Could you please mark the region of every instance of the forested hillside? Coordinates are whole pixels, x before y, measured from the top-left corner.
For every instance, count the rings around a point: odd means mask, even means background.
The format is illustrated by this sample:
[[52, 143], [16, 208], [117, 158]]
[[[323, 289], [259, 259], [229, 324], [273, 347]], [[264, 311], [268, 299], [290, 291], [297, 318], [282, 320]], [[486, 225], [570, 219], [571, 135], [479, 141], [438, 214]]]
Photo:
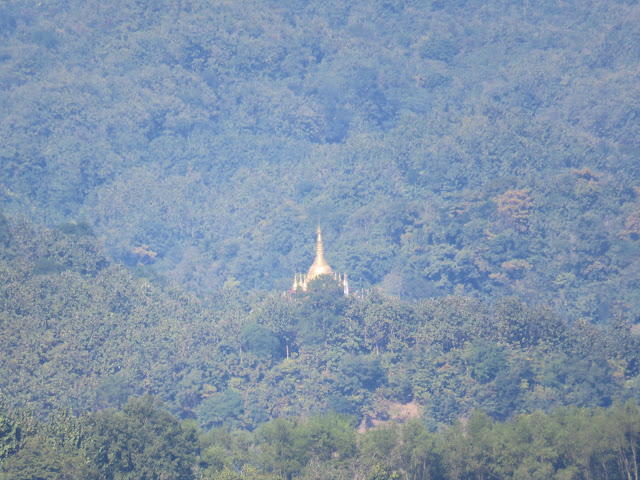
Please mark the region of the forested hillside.
[[0, 265], [0, 388], [9, 407], [29, 407], [40, 418], [63, 406], [77, 414], [90, 410], [121, 406], [130, 395], [152, 394], [163, 400], [174, 414], [196, 420], [204, 428], [223, 426], [252, 430], [269, 419], [294, 415], [310, 416], [333, 410], [350, 416], [365, 428], [393, 418], [419, 417], [433, 430], [480, 408], [496, 419], [507, 420], [523, 412], [550, 411], [562, 406], [608, 407], [614, 400], [640, 399], [640, 339], [621, 318], [602, 328], [582, 321], [569, 324], [549, 308], [530, 307], [515, 297], [500, 298], [489, 304], [470, 297], [454, 296], [411, 302], [373, 291], [363, 297], [344, 297], [336, 283], [322, 276], [312, 282], [309, 292], [291, 296], [277, 292], [248, 295], [238, 284], [227, 284], [214, 295], [200, 298], [179, 286], [137, 277], [107, 258], [93, 235], [77, 225], [53, 230], [35, 228], [25, 221], [3, 221], [4, 244]]
[[[355, 478], [359, 479], [634, 478], [640, 437], [640, 6], [633, 0], [515, 2], [468, 0], [323, 0], [217, 1], [180, 0], [52, 1], [9, 0], [0, 3], [0, 478], [195, 479]], [[343, 296], [339, 283], [324, 275], [311, 282], [307, 292], [288, 293], [295, 272], [306, 272], [313, 259], [314, 231], [322, 225], [325, 257], [335, 272], [347, 272], [353, 295]]]
[[535, 304], [550, 305], [567, 318], [603, 322], [619, 313], [635, 323], [639, 309], [638, 286], [640, 90], [640, 12], [635, 1], [546, 2], [535, 6], [519, 2], [447, 1], [198, 2], [188, 1], [52, 2], [8, 1], [0, 9], [0, 138], [0, 198], [8, 212], [18, 212], [51, 226], [74, 221], [88, 223], [113, 256], [131, 266], [143, 264], [197, 290], [211, 290], [234, 278], [247, 288], [286, 289], [294, 272], [308, 268], [315, 224], [323, 223], [329, 263], [364, 288], [379, 284], [390, 293], [416, 299], [457, 292], [487, 298], [515, 294]]

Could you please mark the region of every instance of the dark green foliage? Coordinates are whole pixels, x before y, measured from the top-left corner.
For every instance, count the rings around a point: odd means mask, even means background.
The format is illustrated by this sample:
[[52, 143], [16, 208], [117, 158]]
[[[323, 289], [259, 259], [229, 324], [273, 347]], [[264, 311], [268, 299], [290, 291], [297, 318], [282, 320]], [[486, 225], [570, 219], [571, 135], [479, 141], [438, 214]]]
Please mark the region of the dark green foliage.
[[259, 357], [264, 357], [269, 355], [274, 356], [280, 356], [281, 350], [279, 341], [269, 329], [261, 325], [255, 324], [246, 324], [242, 330], [242, 336], [244, 347], [249, 351]]
[[33, 273], [37, 275], [48, 274], [59, 273], [65, 270], [64, 266], [51, 260], [45, 258], [35, 260], [34, 264]]
[[401, 403], [405, 404], [409, 402], [413, 399], [413, 386], [409, 377], [406, 373], [393, 372], [389, 379], [389, 386], [391, 389], [391, 395], [393, 399]]
[[79, 451], [68, 448], [61, 449], [52, 443], [51, 439], [38, 436], [30, 436], [23, 443], [19, 451], [8, 459], [0, 474], [0, 480], [48, 480], [56, 478], [65, 479], [98, 478], [94, 476], [96, 472], [83, 464], [83, 459]]
[[312, 457], [323, 462], [335, 461], [334, 462], [346, 463], [356, 454], [356, 436], [353, 429], [353, 425], [349, 418], [335, 413], [330, 413], [324, 416], [316, 416], [311, 418], [302, 428], [303, 434], [307, 443], [307, 448]]
[[51, 415], [48, 423], [44, 424], [37, 421], [30, 412], [22, 410], [11, 414], [4, 410], [2, 421], [3, 431], [0, 437], [3, 453], [0, 457], [0, 478], [4, 480], [66, 478], [72, 479], [95, 478], [96, 470], [86, 462], [83, 453], [79, 448], [84, 438], [84, 427], [81, 420], [72, 416], [68, 411], [57, 411]]
[[466, 358], [469, 364], [470, 372], [472, 377], [482, 383], [487, 383], [494, 379], [497, 375], [507, 367], [507, 354], [504, 349], [493, 343], [480, 340], [470, 343], [467, 347]]
[[204, 399], [200, 405], [198, 414], [200, 418], [205, 419], [207, 423], [203, 422], [203, 427], [210, 428], [214, 426], [229, 425], [237, 426], [237, 419], [242, 415], [244, 407], [243, 399], [237, 391], [229, 390], [223, 392], [214, 394], [208, 398]]
[[49, 49], [56, 49], [58, 41], [54, 32], [46, 30], [40, 30], [33, 32], [32, 37], [33, 42], [39, 45], [41, 45]]
[[353, 402], [349, 397], [341, 394], [334, 394], [330, 395], [326, 398], [327, 408], [329, 411], [333, 411], [337, 413], [344, 414], [350, 414], [357, 410]]
[[88, 224], [84, 222], [77, 223], [73, 222], [74, 223], [65, 223], [58, 226], [58, 229], [65, 234], [70, 235], [88, 235], [93, 236], [94, 234], [92, 227]]
[[359, 389], [363, 389], [372, 391], [382, 384], [386, 383], [386, 374], [381, 365], [379, 357], [373, 356], [354, 356], [348, 355], [342, 358], [340, 366], [340, 382], [347, 394]]
[[306, 440], [301, 429], [296, 422], [283, 419], [277, 419], [261, 426], [257, 433], [258, 438], [262, 446], [260, 450], [260, 460], [266, 470], [274, 472], [286, 479], [290, 479], [299, 473], [308, 461], [309, 457]]
[[2, 207], [0, 205], [0, 248], [4, 248], [4, 247], [8, 246], [11, 237], [10, 236], [9, 222], [4, 214]]
[[22, 434], [18, 421], [10, 415], [3, 403], [0, 403], [0, 462], [16, 451], [21, 440]]
[[326, 343], [330, 335], [330, 331], [339, 326], [341, 315], [346, 305], [342, 289], [337, 282], [328, 276], [322, 276], [315, 279], [310, 283], [308, 291], [300, 294], [300, 305], [298, 313], [298, 335], [302, 344], [315, 344]]
[[114, 375], [108, 376], [101, 380], [96, 389], [96, 405], [100, 408], [114, 407], [117, 408], [121, 407], [127, 401], [133, 390], [127, 379], [121, 374], [116, 374]]
[[459, 51], [455, 41], [451, 39], [441, 38], [437, 38], [426, 41], [420, 48], [419, 51], [421, 57], [424, 58], [438, 60], [448, 63], [450, 63]]
[[82, 447], [90, 462], [97, 467], [100, 476], [104, 478], [140, 479], [159, 478], [193, 479], [191, 469], [194, 464], [197, 438], [194, 430], [181, 424], [148, 396], [129, 401], [120, 411], [109, 410], [93, 415], [88, 421], [86, 437]]
[[256, 433], [259, 445], [260, 463], [266, 470], [276, 473], [287, 480], [296, 477], [309, 462], [322, 464], [327, 468], [349, 465], [350, 459], [356, 454], [356, 437], [352, 426], [347, 418], [333, 413], [323, 417], [314, 417], [305, 422], [290, 421], [282, 419], [277, 419], [262, 425]]

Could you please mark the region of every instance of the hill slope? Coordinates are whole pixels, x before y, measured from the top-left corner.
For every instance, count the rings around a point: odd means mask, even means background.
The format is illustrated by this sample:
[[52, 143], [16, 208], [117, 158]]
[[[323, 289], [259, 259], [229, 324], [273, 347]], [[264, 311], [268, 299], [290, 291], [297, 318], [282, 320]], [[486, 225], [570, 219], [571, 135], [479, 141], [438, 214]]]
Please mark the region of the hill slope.
[[120, 405], [131, 395], [152, 394], [162, 399], [175, 415], [195, 419], [204, 427], [224, 426], [251, 430], [273, 418], [293, 415], [306, 417], [332, 410], [351, 415], [365, 425], [392, 418], [421, 417], [431, 428], [450, 423], [480, 407], [496, 419], [508, 419], [517, 414], [537, 410], [551, 411], [562, 405], [607, 406], [614, 401], [640, 398], [640, 339], [622, 319], [616, 319], [607, 329], [580, 322], [569, 325], [549, 309], [532, 308], [515, 298], [502, 298], [490, 304], [469, 297], [453, 296], [412, 303], [372, 291], [364, 297], [343, 297], [338, 286], [323, 276], [313, 282], [310, 292], [289, 297], [280, 293], [247, 295], [236, 285], [228, 284], [212, 297], [200, 298], [180, 287], [136, 276], [107, 259], [93, 236], [77, 226], [56, 230], [36, 228], [24, 221], [4, 221], [5, 242], [0, 252], [0, 389], [8, 406], [30, 408], [40, 417], [65, 406], [78, 413]]
[[640, 41], [638, 5], [622, 1], [571, 1], [534, 6], [513, 2], [379, 2], [159, 2], [144, 5], [133, 2], [5, 2], [0, 9], [0, 112], [0, 198], [9, 212], [20, 212], [51, 226], [70, 221], [87, 221], [106, 245], [110, 254], [130, 265], [145, 264], [190, 287], [210, 291], [235, 278], [246, 288], [286, 289], [293, 272], [307, 268], [316, 222], [324, 224], [328, 261], [363, 287], [380, 284], [390, 293], [417, 298], [461, 292], [486, 298], [515, 294], [535, 303], [551, 305], [565, 316], [602, 322], [621, 314], [634, 323], [640, 312], [637, 281], [640, 230], [638, 117]]

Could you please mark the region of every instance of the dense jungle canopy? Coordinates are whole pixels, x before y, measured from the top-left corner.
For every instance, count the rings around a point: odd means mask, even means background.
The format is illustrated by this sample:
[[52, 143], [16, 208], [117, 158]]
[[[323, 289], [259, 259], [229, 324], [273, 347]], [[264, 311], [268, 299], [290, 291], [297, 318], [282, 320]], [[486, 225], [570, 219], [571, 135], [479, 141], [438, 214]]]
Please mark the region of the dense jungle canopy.
[[51, 226], [74, 221], [89, 223], [113, 256], [129, 265], [150, 264], [169, 278], [197, 289], [211, 290], [234, 278], [246, 289], [286, 289], [294, 272], [308, 268], [316, 223], [323, 223], [329, 263], [365, 288], [378, 284], [391, 293], [417, 299], [456, 292], [488, 298], [512, 294], [559, 309], [567, 317], [601, 322], [619, 313], [635, 321], [638, 315], [640, 99], [640, 23], [637, 2], [614, 1], [520, 2], [453, 1], [338, 1], [205, 2], [179, 1], [52, 2], [8, 1], [1, 6], [0, 197], [7, 212], [16, 212]]
[[[640, 5], [632, 0], [503, 1], [315, 0], [221, 1], [174, 0], [58, 1], [7, 0], [0, 3], [0, 478], [199, 478], [203, 479], [334, 478], [618, 478], [638, 471], [634, 453], [640, 446], [640, 169]], [[347, 272], [354, 295], [345, 298], [331, 278], [319, 277], [305, 294], [286, 295], [295, 274], [310, 268], [316, 225], [322, 224], [326, 259], [335, 272]], [[150, 449], [123, 454], [132, 442]]]

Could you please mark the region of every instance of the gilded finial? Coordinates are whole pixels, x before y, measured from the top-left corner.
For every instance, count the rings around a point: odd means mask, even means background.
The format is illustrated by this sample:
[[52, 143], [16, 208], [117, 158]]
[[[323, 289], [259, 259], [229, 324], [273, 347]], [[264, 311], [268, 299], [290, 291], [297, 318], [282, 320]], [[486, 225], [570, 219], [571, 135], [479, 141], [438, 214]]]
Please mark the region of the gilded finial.
[[322, 256], [324, 251], [323, 246], [322, 235], [320, 226], [318, 226], [317, 229], [317, 238], [316, 253], [317, 257], [318, 255]]

